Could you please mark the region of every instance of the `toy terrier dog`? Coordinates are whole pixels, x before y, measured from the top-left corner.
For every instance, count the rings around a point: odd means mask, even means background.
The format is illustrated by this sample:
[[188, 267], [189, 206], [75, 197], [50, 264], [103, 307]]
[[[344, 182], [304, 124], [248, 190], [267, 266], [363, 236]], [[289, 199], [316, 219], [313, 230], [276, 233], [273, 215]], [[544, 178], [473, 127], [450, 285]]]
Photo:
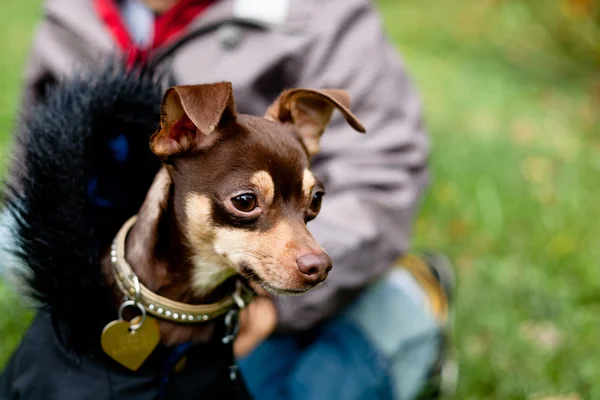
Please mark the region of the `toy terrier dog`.
[[[126, 253], [142, 283], [156, 294], [184, 303], [193, 303], [220, 296], [223, 284], [231, 278], [239, 275], [252, 284], [275, 294], [300, 294], [325, 281], [333, 262], [307, 230], [306, 223], [318, 216], [325, 189], [309, 168], [310, 159], [319, 151], [319, 141], [334, 110], [339, 110], [349, 124], [358, 131], [364, 132], [364, 128], [350, 110], [349, 96], [345, 91], [297, 89], [284, 91], [268, 109], [264, 117], [237, 114], [230, 82], [206, 85], [172, 87], [165, 94], [162, 105], [160, 127], [150, 140], [150, 148], [163, 162], [163, 167], [155, 179], [128, 237]], [[169, 334], [163, 332], [162, 338], [168, 341]], [[171, 338], [176, 343], [182, 339]]]

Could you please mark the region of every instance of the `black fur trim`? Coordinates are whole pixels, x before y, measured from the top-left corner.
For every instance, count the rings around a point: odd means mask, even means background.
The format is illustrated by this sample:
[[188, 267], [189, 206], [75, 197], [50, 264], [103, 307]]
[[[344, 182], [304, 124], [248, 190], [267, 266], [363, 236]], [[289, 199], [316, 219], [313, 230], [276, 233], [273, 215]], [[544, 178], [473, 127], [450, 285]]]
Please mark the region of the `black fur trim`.
[[99, 259], [124, 221], [137, 212], [161, 163], [149, 150], [149, 139], [158, 125], [163, 88], [152, 72], [138, 69], [128, 72], [117, 62], [112, 63], [100, 72], [81, 74], [50, 90], [44, 103], [26, 112], [20, 129], [26, 139], [25, 156], [15, 168], [24, 168], [24, 177], [18, 188], [6, 188], [6, 206], [9, 214], [15, 221], [13, 254], [26, 268], [19, 272], [34, 299], [67, 327], [67, 343], [79, 352], [99, 348], [100, 332], [105, 324], [116, 317], [113, 301], [101, 275]]

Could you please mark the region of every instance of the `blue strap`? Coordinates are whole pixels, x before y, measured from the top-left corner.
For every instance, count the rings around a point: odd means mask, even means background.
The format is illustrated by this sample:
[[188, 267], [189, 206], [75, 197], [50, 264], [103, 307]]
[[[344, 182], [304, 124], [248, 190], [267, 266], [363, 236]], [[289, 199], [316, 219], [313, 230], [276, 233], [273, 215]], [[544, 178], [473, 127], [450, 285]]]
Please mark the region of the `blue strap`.
[[189, 349], [193, 343], [187, 342], [182, 344], [178, 345], [172, 350], [167, 359], [163, 367], [160, 378], [160, 383], [158, 395], [157, 399], [160, 400], [165, 398], [166, 394], [167, 386], [174, 368], [181, 359]]

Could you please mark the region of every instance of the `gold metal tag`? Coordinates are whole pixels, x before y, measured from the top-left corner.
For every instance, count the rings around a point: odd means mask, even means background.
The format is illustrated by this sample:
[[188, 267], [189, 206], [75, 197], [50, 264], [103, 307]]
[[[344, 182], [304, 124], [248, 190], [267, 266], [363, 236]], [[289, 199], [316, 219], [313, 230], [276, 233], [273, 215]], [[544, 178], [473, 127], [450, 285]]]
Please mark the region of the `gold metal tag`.
[[152, 317], [146, 317], [144, 323], [136, 330], [130, 332], [130, 327], [140, 322], [141, 317], [139, 316], [134, 318], [129, 322], [122, 320], [116, 320], [109, 323], [104, 327], [101, 337], [101, 346], [105, 353], [120, 364], [133, 371], [137, 371], [140, 367], [158, 345], [160, 338], [159, 328], [157, 323]]

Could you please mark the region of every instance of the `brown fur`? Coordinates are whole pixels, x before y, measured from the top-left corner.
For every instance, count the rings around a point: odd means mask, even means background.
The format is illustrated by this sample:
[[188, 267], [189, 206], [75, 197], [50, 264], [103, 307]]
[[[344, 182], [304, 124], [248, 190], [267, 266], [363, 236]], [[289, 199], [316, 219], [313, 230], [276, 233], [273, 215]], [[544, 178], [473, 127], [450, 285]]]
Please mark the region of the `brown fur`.
[[[309, 159], [334, 107], [342, 107], [347, 115], [349, 104], [341, 91], [334, 94], [343, 100], [329, 98], [326, 93], [305, 90], [294, 95], [295, 100], [284, 104], [275, 103], [269, 110], [278, 109], [284, 116], [284, 108], [302, 104], [302, 111], [291, 111], [298, 119], [275, 120], [271, 112], [265, 118], [236, 114], [230, 83], [169, 88], [163, 100], [161, 126], [151, 140], [151, 148], [164, 162], [164, 167], [157, 175], [126, 242], [127, 259], [143, 283], [157, 294], [177, 301], [195, 304], [211, 301], [232, 291], [231, 276], [241, 275], [255, 285], [276, 293], [300, 293], [312, 288], [324, 280], [331, 266], [331, 261], [309, 232], [305, 224], [315, 217], [319, 210], [310, 210], [314, 193], [323, 191], [322, 186], [309, 170]], [[184, 326], [160, 321], [163, 343], [173, 344], [189, 340], [206, 340], [212, 333], [211, 325]], [[258, 208], [246, 213], [238, 211], [231, 199], [246, 193], [255, 195]], [[306, 259], [312, 263], [310, 269], [299, 267]], [[319, 132], [307, 139], [301, 132]], [[318, 101], [313, 101], [316, 92]]]

